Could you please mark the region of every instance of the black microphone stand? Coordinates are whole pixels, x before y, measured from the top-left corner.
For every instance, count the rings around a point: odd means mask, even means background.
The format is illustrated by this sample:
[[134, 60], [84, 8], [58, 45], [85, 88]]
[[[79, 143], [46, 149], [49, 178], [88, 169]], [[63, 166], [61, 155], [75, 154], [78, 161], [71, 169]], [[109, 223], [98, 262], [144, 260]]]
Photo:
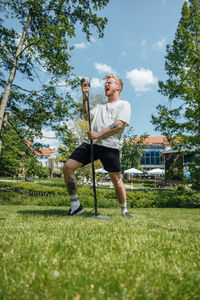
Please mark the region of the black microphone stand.
[[[98, 215], [97, 203], [96, 190], [96, 186], [95, 175], [94, 158], [93, 141], [94, 140], [90, 140], [91, 154], [92, 171], [93, 185], [94, 202], [95, 216], [96, 218]], [[90, 111], [89, 94], [90, 93], [86, 94], [85, 99], [86, 97], [87, 106], [88, 116], [89, 130], [91, 130], [91, 124]]]
[[[99, 216], [98, 213], [97, 203], [96, 190], [95, 170], [94, 163], [94, 153], [93, 144], [93, 140], [90, 140], [91, 154], [92, 172], [93, 184], [93, 188], [94, 202], [95, 216], [87, 218], [90, 219], [106, 219], [106, 220], [110, 219], [109, 217], [105, 216]], [[88, 120], [89, 126], [89, 130], [91, 130], [91, 124], [90, 111], [89, 94], [88, 92], [85, 96], [85, 97], [87, 104]], [[90, 83], [88, 79], [86, 78], [82, 78], [81, 81], [81, 85], [85, 82], [87, 82], [88, 86], [90, 86]]]

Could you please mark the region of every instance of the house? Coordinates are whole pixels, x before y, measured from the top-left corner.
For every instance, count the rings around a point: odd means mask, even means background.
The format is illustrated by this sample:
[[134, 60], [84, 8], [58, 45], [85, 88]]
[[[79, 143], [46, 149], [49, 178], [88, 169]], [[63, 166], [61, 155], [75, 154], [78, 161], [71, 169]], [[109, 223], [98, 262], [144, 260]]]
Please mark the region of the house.
[[55, 154], [56, 150], [54, 149], [42, 149], [38, 150], [35, 150], [35, 153], [37, 157], [37, 159], [43, 167], [49, 167], [49, 159], [55, 158]]
[[63, 162], [58, 160], [57, 161], [58, 154], [56, 149], [41, 149], [39, 150], [35, 150], [35, 153], [39, 162], [43, 167], [47, 167], [50, 169], [50, 173], [54, 176], [60, 176], [62, 173], [61, 168], [62, 170], [63, 164]]

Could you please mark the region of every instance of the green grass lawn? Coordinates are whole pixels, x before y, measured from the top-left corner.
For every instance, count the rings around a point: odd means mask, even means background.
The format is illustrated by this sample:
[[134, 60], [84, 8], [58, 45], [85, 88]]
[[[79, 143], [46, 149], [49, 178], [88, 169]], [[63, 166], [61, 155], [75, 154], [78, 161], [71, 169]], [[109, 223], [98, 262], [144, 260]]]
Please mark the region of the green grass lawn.
[[200, 209], [129, 209], [134, 215], [134, 219], [128, 219], [120, 217], [120, 209], [99, 209], [99, 214], [109, 216], [111, 220], [92, 220], [85, 217], [66, 217], [67, 211], [66, 207], [13, 206], [1, 205], [0, 213], [0, 299], [25, 299], [30, 300], [34, 299], [49, 300], [72, 299], [76, 300], [83, 299], [170, 299], [200, 299]]

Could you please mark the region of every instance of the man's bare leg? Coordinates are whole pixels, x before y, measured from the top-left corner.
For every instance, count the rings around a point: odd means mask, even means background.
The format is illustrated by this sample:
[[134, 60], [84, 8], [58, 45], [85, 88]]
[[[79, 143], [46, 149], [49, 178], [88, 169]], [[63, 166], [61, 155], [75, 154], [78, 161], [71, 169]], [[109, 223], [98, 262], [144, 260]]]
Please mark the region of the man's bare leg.
[[64, 165], [63, 167], [63, 171], [65, 183], [69, 196], [70, 196], [71, 206], [69, 213], [69, 215], [79, 214], [83, 212], [84, 211], [80, 203], [78, 198], [77, 183], [77, 179], [75, 175], [75, 171], [82, 166], [82, 163], [76, 161], [72, 159], [68, 159]]
[[115, 188], [117, 199], [121, 205], [122, 212], [122, 216], [128, 217], [132, 217], [132, 215], [128, 212], [127, 207], [126, 190], [123, 182], [121, 177], [121, 173], [119, 172], [109, 172], [109, 175], [112, 181]]

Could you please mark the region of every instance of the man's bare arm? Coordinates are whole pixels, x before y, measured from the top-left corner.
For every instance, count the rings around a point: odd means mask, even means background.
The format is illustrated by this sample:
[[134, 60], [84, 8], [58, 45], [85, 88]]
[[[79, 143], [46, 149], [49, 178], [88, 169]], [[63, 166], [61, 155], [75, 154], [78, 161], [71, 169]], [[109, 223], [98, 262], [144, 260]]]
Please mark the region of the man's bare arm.
[[90, 140], [95, 139], [102, 138], [102, 137], [111, 135], [115, 134], [115, 133], [123, 128], [125, 124], [126, 123], [120, 120], [117, 120], [108, 127], [104, 129], [99, 132], [92, 131], [88, 131], [87, 135]]
[[119, 127], [120, 123], [119, 125], [117, 121], [115, 122], [108, 127], [111, 129], [111, 130], [119, 128], [120, 126]]

